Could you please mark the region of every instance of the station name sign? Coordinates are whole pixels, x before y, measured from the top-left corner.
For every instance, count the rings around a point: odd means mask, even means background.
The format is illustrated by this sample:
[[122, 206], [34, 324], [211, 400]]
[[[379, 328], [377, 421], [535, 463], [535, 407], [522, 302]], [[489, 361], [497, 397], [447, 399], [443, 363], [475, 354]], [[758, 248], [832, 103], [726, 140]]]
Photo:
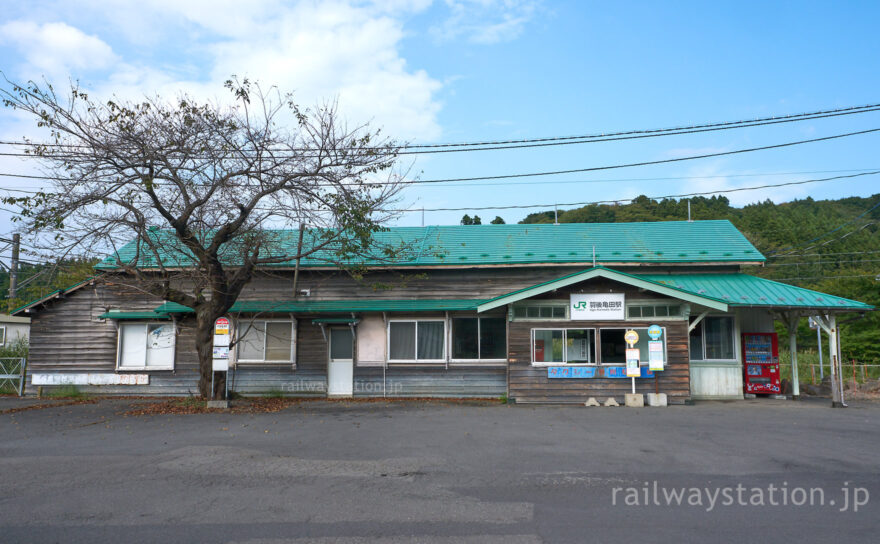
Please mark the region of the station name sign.
[[571, 320], [625, 320], [625, 295], [622, 293], [594, 293], [592, 294], [570, 294], [570, 316]]

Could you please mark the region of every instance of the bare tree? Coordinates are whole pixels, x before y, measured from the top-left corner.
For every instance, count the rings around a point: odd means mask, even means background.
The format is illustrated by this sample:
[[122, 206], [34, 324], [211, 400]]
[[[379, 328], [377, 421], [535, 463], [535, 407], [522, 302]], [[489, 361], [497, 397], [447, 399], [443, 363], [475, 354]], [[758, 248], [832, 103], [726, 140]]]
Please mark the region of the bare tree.
[[[60, 95], [49, 85], [8, 83], [0, 92], [5, 106], [31, 115], [50, 135], [44, 142], [27, 142], [26, 151], [39, 160], [50, 187], [30, 196], [5, 199], [22, 207], [22, 230], [43, 238], [49, 233], [55, 254], [110, 250], [117, 277], [126, 278], [148, 293], [193, 309], [200, 370], [199, 390], [207, 398], [211, 374], [213, 323], [228, 311], [258, 268], [296, 262], [305, 257], [347, 266], [364, 258], [392, 258], [406, 247], [379, 246], [373, 236], [391, 216], [387, 209], [401, 189], [401, 174], [396, 167], [399, 146], [363, 125], [350, 130], [340, 122], [334, 103], [311, 109], [300, 108], [289, 96], [234, 77], [224, 85], [234, 96], [230, 104], [198, 103], [185, 95], [172, 102], [155, 97], [136, 102], [119, 100], [97, 101], [73, 84], [69, 94]], [[293, 237], [289, 228], [299, 229], [305, 235]], [[120, 241], [138, 240], [120, 248]]]

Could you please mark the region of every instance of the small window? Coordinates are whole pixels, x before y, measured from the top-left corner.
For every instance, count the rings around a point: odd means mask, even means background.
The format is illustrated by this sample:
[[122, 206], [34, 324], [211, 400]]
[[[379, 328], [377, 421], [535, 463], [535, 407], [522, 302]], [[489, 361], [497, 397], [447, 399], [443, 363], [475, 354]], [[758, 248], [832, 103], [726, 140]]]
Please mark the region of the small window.
[[643, 304], [640, 305], [627, 306], [627, 317], [631, 319], [662, 317], [680, 317], [681, 313], [681, 305], [653, 304]]
[[0, 346], [4, 346], [6, 342], [6, 328], [7, 327], [4, 326], [0, 327]]
[[445, 360], [445, 322], [434, 320], [426, 321], [390, 321], [388, 327], [389, 361], [400, 362], [437, 362]]
[[506, 359], [506, 323], [504, 318], [456, 318], [452, 318], [452, 359], [463, 360]]
[[289, 363], [293, 361], [294, 345], [294, 323], [290, 321], [270, 321], [260, 320], [250, 321], [244, 320], [239, 323], [239, 331], [237, 349], [237, 361], [242, 362], [270, 362]]
[[711, 316], [705, 318], [696, 325], [689, 335], [690, 359], [695, 361], [704, 360], [736, 360], [735, 343], [735, 325], [733, 317], [727, 316]]
[[595, 329], [532, 329], [532, 355], [533, 364], [540, 364], [547, 363], [563, 365], [568, 364], [595, 364]]
[[175, 335], [173, 323], [124, 323], [119, 325], [118, 355], [117, 368], [121, 370], [170, 370], [174, 368]]
[[567, 316], [567, 304], [563, 304], [556, 302], [545, 303], [538, 303], [526, 304], [518, 306], [514, 306], [513, 314], [514, 318], [523, 319], [565, 319]]

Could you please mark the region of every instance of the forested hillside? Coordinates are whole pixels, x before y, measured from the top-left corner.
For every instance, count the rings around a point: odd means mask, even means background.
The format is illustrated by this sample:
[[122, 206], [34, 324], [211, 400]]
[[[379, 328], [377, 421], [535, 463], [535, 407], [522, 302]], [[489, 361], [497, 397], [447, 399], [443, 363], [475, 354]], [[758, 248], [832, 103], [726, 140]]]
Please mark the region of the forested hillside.
[[[880, 207], [880, 193], [866, 198], [853, 197], [836, 200], [817, 201], [810, 198], [779, 204], [768, 201], [739, 208], [731, 207], [726, 197], [691, 198], [691, 215], [694, 220], [727, 219], [737, 226], [768, 259], [766, 266], [749, 270], [752, 274], [880, 306]], [[687, 200], [653, 200], [643, 196], [626, 205], [595, 205], [559, 212], [559, 223], [623, 222], [687, 220]], [[841, 326], [844, 356], [880, 362], [880, 312], [871, 312], [864, 318]], [[553, 223], [554, 211], [529, 214], [521, 223]], [[817, 345], [815, 332], [808, 330], [805, 319], [801, 326], [800, 344], [807, 347]]]
[[57, 263], [38, 264], [22, 263], [19, 267], [18, 282], [19, 286], [17, 296], [10, 301], [8, 297], [9, 289], [9, 273], [6, 269], [0, 270], [0, 291], [3, 295], [3, 305], [0, 309], [0, 313], [5, 313], [26, 303], [40, 298], [58, 289], [69, 287], [95, 274], [93, 268], [98, 259], [86, 260], [75, 260], [63, 260]]

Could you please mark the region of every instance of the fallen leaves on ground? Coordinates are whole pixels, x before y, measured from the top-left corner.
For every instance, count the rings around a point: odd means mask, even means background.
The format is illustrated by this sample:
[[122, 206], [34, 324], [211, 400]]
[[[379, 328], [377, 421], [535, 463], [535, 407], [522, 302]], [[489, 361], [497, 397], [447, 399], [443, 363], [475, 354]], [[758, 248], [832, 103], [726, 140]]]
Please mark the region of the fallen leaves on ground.
[[51, 402], [27, 405], [26, 406], [16, 407], [0, 410], [0, 415], [14, 413], [31, 410], [35, 410], [47, 408], [86, 404], [93, 404], [98, 402], [98, 399], [84, 399], [75, 399], [65, 400], [61, 402]]
[[394, 399], [382, 398], [342, 399], [308, 398], [247, 398], [231, 400], [229, 409], [217, 408], [208, 408], [205, 400], [189, 398], [184, 399], [176, 398], [155, 402], [131, 404], [129, 410], [123, 411], [118, 415], [127, 416], [168, 415], [180, 415], [210, 413], [268, 413], [279, 412], [293, 405], [317, 401], [347, 404], [382, 403], [455, 404], [482, 405], [497, 405], [500, 401], [492, 399], [455, 399], [409, 398]]

